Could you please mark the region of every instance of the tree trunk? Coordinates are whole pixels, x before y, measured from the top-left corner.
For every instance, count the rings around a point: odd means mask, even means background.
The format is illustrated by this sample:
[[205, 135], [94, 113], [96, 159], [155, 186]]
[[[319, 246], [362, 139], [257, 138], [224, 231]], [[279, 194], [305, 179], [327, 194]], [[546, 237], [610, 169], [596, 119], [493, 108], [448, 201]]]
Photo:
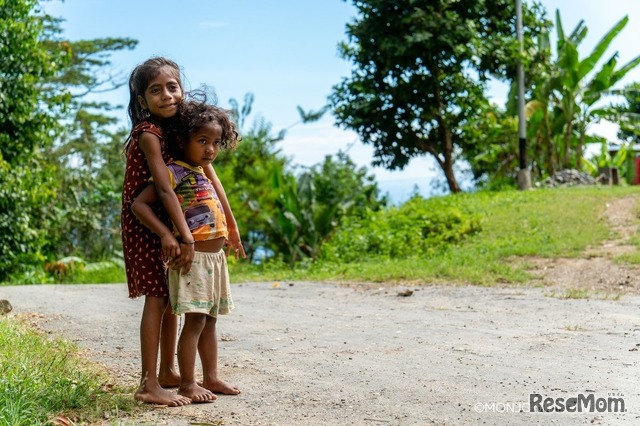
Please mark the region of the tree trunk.
[[543, 137], [545, 141], [547, 150], [547, 160], [548, 162], [547, 169], [549, 176], [553, 176], [555, 174], [557, 161], [556, 154], [556, 149], [553, 142], [551, 134], [548, 112], [547, 106], [546, 105], [543, 113], [544, 119], [544, 129], [545, 133]]
[[580, 170], [582, 166], [582, 160], [584, 147], [584, 143], [586, 130], [583, 125], [580, 128], [580, 133], [578, 141], [578, 144], [576, 148], [576, 170]]
[[461, 191], [454, 174], [453, 167], [454, 164], [453, 159], [453, 144], [451, 132], [445, 121], [442, 117], [439, 117], [439, 134], [441, 139], [442, 149], [444, 160], [441, 164], [441, 167], [445, 175], [450, 190], [452, 194], [460, 193]]
[[571, 160], [570, 156], [571, 150], [571, 138], [573, 130], [573, 119], [570, 119], [566, 125], [564, 137], [564, 152], [562, 164], [563, 169], [571, 168]]
[[449, 157], [449, 160], [445, 159], [444, 163], [442, 164], [442, 168], [446, 178], [450, 191], [454, 194], [462, 192], [458, 184], [454, 174], [452, 162]]

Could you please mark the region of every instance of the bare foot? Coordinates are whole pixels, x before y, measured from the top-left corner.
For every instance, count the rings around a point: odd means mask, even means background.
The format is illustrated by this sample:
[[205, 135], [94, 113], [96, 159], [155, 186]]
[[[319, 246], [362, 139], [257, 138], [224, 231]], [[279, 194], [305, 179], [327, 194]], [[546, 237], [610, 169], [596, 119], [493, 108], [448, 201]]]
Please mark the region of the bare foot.
[[151, 389], [142, 386], [134, 393], [134, 399], [145, 403], [163, 405], [174, 407], [188, 405], [193, 401], [190, 398], [168, 391], [158, 386], [157, 388]]
[[210, 402], [215, 401], [216, 397], [212, 392], [202, 387], [195, 383], [188, 385], [181, 385], [178, 390], [178, 394], [188, 398], [195, 403], [199, 403]]
[[215, 393], [227, 395], [237, 395], [241, 393], [240, 389], [235, 385], [231, 384], [219, 379], [216, 379], [212, 381], [204, 381], [202, 384], [203, 387]]
[[175, 371], [170, 371], [166, 373], [160, 372], [158, 376], [158, 381], [160, 385], [164, 388], [174, 388], [179, 387], [180, 383], [180, 375]]

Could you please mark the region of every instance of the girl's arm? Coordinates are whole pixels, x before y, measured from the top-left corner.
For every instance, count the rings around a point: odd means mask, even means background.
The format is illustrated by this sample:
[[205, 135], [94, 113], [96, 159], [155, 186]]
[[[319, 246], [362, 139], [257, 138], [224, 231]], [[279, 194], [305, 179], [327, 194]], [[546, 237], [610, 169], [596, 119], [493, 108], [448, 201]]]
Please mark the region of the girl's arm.
[[143, 132], [140, 136], [138, 143], [146, 158], [150, 172], [154, 180], [157, 196], [166, 210], [173, 223], [179, 231], [182, 242], [179, 247], [179, 257], [173, 265], [178, 269], [182, 268], [185, 275], [190, 269], [194, 256], [194, 249], [193, 238], [185, 219], [178, 200], [171, 186], [165, 163], [162, 157], [160, 141], [157, 136], [147, 132]]
[[[240, 235], [235, 218], [232, 211], [222, 184], [219, 179], [212, 165], [209, 165], [204, 168], [205, 173], [212, 183], [221, 202], [226, 218], [227, 226], [229, 233], [228, 246], [234, 249], [235, 257], [237, 260], [240, 254], [244, 258], [246, 258], [246, 254], [241, 241]], [[229, 253], [227, 250], [227, 256]]]
[[180, 252], [180, 248], [178, 243], [171, 231], [158, 217], [153, 210], [151, 206], [158, 201], [155, 185], [151, 184], [142, 191], [134, 201], [131, 207], [132, 211], [140, 221], [144, 225], [161, 238], [162, 250], [162, 255], [174, 259]]

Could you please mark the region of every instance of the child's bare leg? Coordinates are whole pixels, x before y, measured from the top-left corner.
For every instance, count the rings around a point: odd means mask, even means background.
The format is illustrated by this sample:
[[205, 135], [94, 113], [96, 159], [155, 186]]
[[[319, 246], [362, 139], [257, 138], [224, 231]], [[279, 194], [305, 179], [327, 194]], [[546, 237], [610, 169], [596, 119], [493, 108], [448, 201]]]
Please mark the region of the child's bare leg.
[[195, 365], [198, 342], [206, 321], [204, 314], [192, 313], [186, 313], [184, 324], [178, 343], [178, 361], [181, 378], [180, 386], [177, 393], [189, 398], [194, 402], [208, 402], [216, 399], [215, 395], [210, 391], [201, 386], [196, 382], [195, 373]]
[[142, 368], [140, 385], [134, 396], [136, 400], [148, 403], [172, 406], [180, 406], [189, 404], [192, 401], [187, 397], [175, 394], [164, 389], [160, 385], [156, 374], [159, 340], [163, 313], [167, 303], [167, 297], [162, 297], [146, 296], [142, 315], [140, 328], [141, 350], [141, 364]]
[[218, 376], [218, 344], [216, 330], [216, 319], [207, 315], [207, 321], [199, 339], [198, 348], [203, 368], [203, 387], [213, 392], [228, 395], [236, 395], [241, 392], [238, 387], [222, 380]]
[[175, 356], [177, 339], [178, 323], [178, 316], [172, 314], [171, 306], [168, 303], [163, 316], [160, 338], [160, 366], [158, 376], [158, 381], [162, 387], [178, 387], [180, 383], [180, 376], [175, 366]]

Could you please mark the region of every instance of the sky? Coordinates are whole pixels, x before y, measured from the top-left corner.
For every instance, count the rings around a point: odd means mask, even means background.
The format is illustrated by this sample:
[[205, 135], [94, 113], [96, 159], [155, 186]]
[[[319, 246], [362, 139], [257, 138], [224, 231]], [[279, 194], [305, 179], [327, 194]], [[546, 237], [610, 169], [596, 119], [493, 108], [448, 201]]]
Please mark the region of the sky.
[[[371, 166], [374, 150], [361, 142], [355, 133], [337, 127], [333, 116], [328, 113], [319, 122], [299, 125], [298, 105], [305, 110], [316, 110], [325, 105], [333, 87], [350, 74], [352, 64], [338, 56], [338, 44], [346, 39], [346, 26], [357, 14], [350, 0], [184, 0], [180, 2], [165, 0], [51, 0], [44, 3], [47, 12], [63, 19], [64, 36], [72, 40], [108, 37], [128, 37], [140, 41], [134, 50], [114, 54], [112, 60], [117, 70], [126, 77], [135, 66], [152, 56], [161, 55], [175, 60], [182, 68], [188, 89], [205, 84], [214, 89], [221, 106], [228, 107], [231, 97], [241, 102], [248, 92], [255, 96], [251, 119], [262, 118], [272, 124], [274, 133], [286, 128], [288, 133], [278, 147], [295, 165], [310, 166], [322, 162], [325, 156], [345, 150], [355, 163], [375, 175], [380, 188], [396, 202], [407, 200], [417, 184], [422, 195], [434, 194], [433, 185], [444, 181], [440, 171], [429, 157], [414, 158], [404, 170], [392, 172]], [[632, 0], [542, 0], [550, 17], [555, 18], [555, 9], [560, 9], [564, 30], [571, 32], [580, 19], [584, 19], [589, 31], [580, 51], [581, 57], [587, 55], [604, 33], [626, 14], [630, 21], [605, 54], [607, 58], [617, 50], [620, 64], [624, 64], [640, 53], [640, 2]], [[122, 88], [99, 97], [114, 104], [127, 105], [128, 89]], [[503, 106], [507, 87], [497, 83], [492, 85], [489, 94], [495, 103]], [[615, 140], [615, 126], [603, 124], [593, 130]], [[640, 67], [627, 75], [623, 83], [640, 80]], [[122, 124], [128, 126], [126, 115], [122, 112]]]

